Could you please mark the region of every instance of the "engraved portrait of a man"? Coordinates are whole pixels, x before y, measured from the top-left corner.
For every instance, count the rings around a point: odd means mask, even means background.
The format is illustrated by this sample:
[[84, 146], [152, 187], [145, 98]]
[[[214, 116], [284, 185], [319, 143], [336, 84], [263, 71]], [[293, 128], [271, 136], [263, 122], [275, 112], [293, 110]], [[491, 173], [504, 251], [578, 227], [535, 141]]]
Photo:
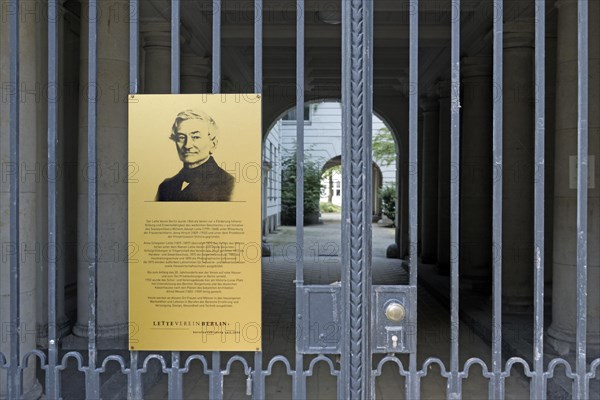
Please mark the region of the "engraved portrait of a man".
[[174, 176], [166, 179], [159, 185], [155, 201], [174, 201], [221, 202], [230, 200], [234, 185], [235, 178], [219, 166], [213, 157], [213, 153], [217, 147], [218, 143], [219, 129], [212, 117], [200, 110], [186, 110], [178, 113], [172, 126], [170, 138], [174, 143], [180, 160], [183, 164], [182, 169]]

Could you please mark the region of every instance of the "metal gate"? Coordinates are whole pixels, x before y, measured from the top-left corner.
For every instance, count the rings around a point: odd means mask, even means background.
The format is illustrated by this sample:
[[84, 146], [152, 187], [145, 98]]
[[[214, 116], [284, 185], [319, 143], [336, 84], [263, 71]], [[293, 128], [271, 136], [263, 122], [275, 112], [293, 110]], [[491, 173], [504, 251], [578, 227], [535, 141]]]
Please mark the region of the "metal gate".
[[[317, 362], [326, 362], [337, 382], [338, 399], [374, 398], [374, 383], [385, 363], [396, 363], [405, 382], [405, 398], [417, 399], [421, 397], [420, 383], [432, 365], [437, 364], [447, 384], [447, 399], [462, 398], [462, 384], [472, 366], [479, 365], [489, 383], [488, 398], [505, 398], [505, 381], [519, 363], [530, 382], [530, 398], [540, 399], [546, 396], [547, 382], [561, 365], [572, 382], [572, 397], [578, 399], [590, 398], [589, 383], [599, 375], [600, 358], [586, 364], [587, 269], [588, 91], [588, 1], [579, 0], [578, 103], [579, 116], [577, 174], [577, 349], [574, 370], [566, 359], [557, 358], [544, 365], [544, 173], [535, 180], [535, 259], [532, 265], [535, 281], [534, 363], [515, 357], [503, 362], [502, 329], [493, 329], [492, 364], [488, 366], [481, 358], [473, 358], [459, 366], [459, 283], [458, 246], [452, 246], [451, 279], [451, 360], [448, 366], [439, 358], [429, 358], [421, 365], [417, 364], [417, 343], [418, 143], [418, 116], [419, 0], [410, 0], [409, 41], [409, 79], [412, 89], [409, 96], [409, 250], [410, 285], [378, 286], [371, 284], [371, 122], [373, 106], [373, 0], [342, 0], [342, 91], [344, 144], [343, 157], [344, 200], [342, 222], [343, 266], [341, 286], [304, 285], [303, 257], [296, 259], [296, 355], [293, 361], [281, 356], [265, 361], [261, 353], [255, 353], [253, 365], [237, 354], [229, 358], [226, 369], [220, 369], [222, 354], [214, 351], [210, 361], [204, 355], [194, 355], [184, 359], [175, 351], [169, 361], [162, 355], [151, 355], [142, 360], [137, 351], [131, 351], [128, 358], [115, 354], [99, 360], [96, 342], [97, 314], [97, 253], [89, 264], [89, 345], [87, 353], [69, 352], [60, 359], [57, 331], [57, 266], [51, 253], [48, 258], [48, 352], [36, 350], [20, 355], [20, 263], [18, 251], [10, 254], [10, 356], [0, 356], [1, 367], [8, 375], [8, 398], [22, 398], [22, 371], [36, 358], [45, 374], [45, 394], [48, 399], [61, 399], [60, 377], [70, 359], [76, 360], [79, 371], [85, 373], [85, 396], [91, 399], [100, 398], [100, 377], [109, 362], [116, 362], [127, 377], [127, 398], [143, 399], [142, 379], [150, 360], [158, 359], [168, 379], [168, 398], [183, 398], [183, 379], [192, 361], [199, 360], [210, 381], [210, 398], [222, 398], [224, 377], [229, 374], [232, 363], [242, 362], [247, 379], [247, 394], [258, 400], [265, 397], [265, 382], [275, 363], [283, 363], [293, 383], [293, 398], [306, 398], [306, 382]], [[451, 162], [454, 174], [451, 183], [451, 242], [459, 244], [460, 135], [460, 0], [452, 0], [451, 63]], [[545, 0], [536, 0], [535, 49], [535, 122], [535, 165], [543, 171], [545, 162]], [[59, 51], [58, 34], [58, 0], [48, 0], [48, 165], [56, 165], [58, 112], [57, 97]], [[12, 243], [19, 242], [19, 116], [19, 89], [10, 91], [10, 162], [17, 168], [10, 181], [10, 234]], [[98, 0], [89, 0], [89, 40], [88, 163], [97, 159], [96, 98], [95, 83], [98, 75], [96, 29]], [[297, 0], [297, 97], [296, 116], [303, 115], [305, 82], [304, 0]], [[138, 93], [139, 0], [130, 0], [130, 93]], [[180, 0], [172, 0], [172, 54], [171, 93], [180, 93]], [[19, 87], [19, 1], [10, 0], [10, 82]], [[255, 0], [254, 53], [254, 87], [256, 92], [262, 92], [262, 0]], [[502, 89], [493, 109], [493, 168], [501, 176], [503, 164], [502, 133], [503, 117]], [[212, 85], [214, 94], [221, 91], [221, 13], [213, 11]], [[503, 18], [494, 18], [493, 38], [494, 48], [493, 73], [494, 87], [501, 89], [503, 84]], [[502, 257], [496, 252], [493, 267], [493, 326], [502, 326]], [[493, 241], [495, 250], [502, 247], [502, 179], [495, 179], [493, 185]], [[303, 209], [304, 124], [300, 117], [297, 123], [297, 210]], [[96, 181], [91, 179], [88, 188], [88, 236], [91, 243], [96, 243], [98, 223]], [[57, 188], [54, 179], [48, 179], [48, 243], [54, 243], [57, 232], [56, 204]], [[331, 323], [338, 324], [340, 334], [332, 341], [325, 340], [327, 334], [307, 335], [313, 323], [323, 327]], [[303, 247], [303, 212], [297, 212], [297, 243]], [[494, 11], [502, 16], [503, 0], [494, 0]], [[394, 353], [408, 353], [408, 364], [402, 362]], [[306, 354], [318, 354], [305, 369]], [[373, 366], [373, 355], [378, 353], [386, 355]], [[339, 354], [339, 367], [326, 355]], [[213, 0], [214, 10], [221, 10], [221, 0]]]

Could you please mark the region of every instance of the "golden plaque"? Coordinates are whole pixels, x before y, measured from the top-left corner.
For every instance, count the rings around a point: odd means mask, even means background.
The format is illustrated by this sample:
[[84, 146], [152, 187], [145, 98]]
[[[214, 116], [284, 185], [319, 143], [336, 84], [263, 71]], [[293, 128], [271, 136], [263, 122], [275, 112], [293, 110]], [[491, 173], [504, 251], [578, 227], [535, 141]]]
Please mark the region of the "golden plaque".
[[176, 351], [261, 351], [261, 96], [257, 94], [129, 95], [128, 229], [129, 233], [129, 344], [131, 350]]

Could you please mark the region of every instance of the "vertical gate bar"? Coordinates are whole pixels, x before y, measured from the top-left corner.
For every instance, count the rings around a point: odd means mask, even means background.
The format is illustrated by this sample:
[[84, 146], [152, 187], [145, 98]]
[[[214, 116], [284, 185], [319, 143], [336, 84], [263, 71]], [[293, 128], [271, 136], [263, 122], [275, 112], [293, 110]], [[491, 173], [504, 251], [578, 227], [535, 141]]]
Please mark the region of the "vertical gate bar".
[[451, 196], [451, 305], [451, 373], [447, 388], [447, 399], [459, 399], [461, 395], [461, 381], [459, 375], [459, 263], [460, 221], [459, 217], [460, 207], [460, 86], [460, 0], [453, 0], [452, 5], [451, 44], [451, 169], [455, 174], [450, 176]]
[[342, 174], [343, 184], [342, 230], [343, 234], [342, 304], [345, 304], [341, 371], [344, 393], [338, 393], [338, 398], [369, 399], [372, 393], [372, 363], [370, 329], [371, 321], [371, 224], [372, 200], [370, 191], [372, 183], [371, 159], [372, 113], [372, 50], [373, 1], [368, 0], [343, 1], [343, 74], [342, 78], [343, 130]]
[[171, 92], [177, 95], [180, 91], [180, 0], [171, 0]]
[[[221, 0], [213, 0], [212, 5], [213, 9], [212, 32], [212, 93], [217, 94], [221, 92], [221, 64], [220, 60], [221, 56]], [[223, 377], [221, 373], [221, 353], [217, 351], [212, 351], [212, 368], [210, 372], [209, 383], [209, 399], [223, 399]]]
[[342, 254], [341, 283], [342, 281], [341, 294], [342, 298], [341, 305], [342, 318], [341, 343], [341, 357], [340, 374], [338, 386], [341, 390], [337, 393], [337, 400], [345, 400], [350, 398], [350, 373], [349, 360], [351, 356], [349, 335], [350, 329], [350, 311], [349, 307], [350, 289], [349, 283], [350, 277], [350, 272], [348, 267], [350, 258], [350, 234], [347, 221], [350, 217], [350, 201], [349, 196], [343, 194], [347, 193], [346, 187], [350, 185], [350, 163], [344, 155], [348, 154], [347, 148], [352, 146], [345, 143], [350, 141], [352, 125], [351, 116], [351, 93], [350, 80], [352, 76], [352, 63], [350, 62], [352, 39], [351, 35], [352, 11], [350, 1], [342, 1], [342, 82], [341, 86], [342, 94], [342, 190], [342, 240], [341, 244]]
[[221, 19], [221, 0], [213, 0], [212, 42], [212, 79], [213, 93], [221, 93]]
[[56, 400], [60, 398], [59, 377], [57, 366], [58, 353], [57, 342], [57, 289], [56, 238], [57, 224], [56, 211], [57, 187], [56, 183], [57, 159], [58, 99], [58, 25], [57, 0], [48, 0], [48, 124], [47, 141], [48, 147], [47, 154], [49, 179], [48, 180], [48, 246], [49, 250], [48, 259], [48, 369], [46, 373], [46, 396], [52, 400]]
[[589, 399], [588, 380], [586, 373], [587, 315], [587, 247], [588, 225], [587, 219], [588, 213], [588, 90], [589, 83], [588, 70], [588, 0], [578, 0], [578, 129], [577, 216], [577, 325], [576, 338], [577, 342], [576, 367], [577, 376], [576, 381], [575, 398], [582, 399]]
[[254, 33], [254, 87], [255, 93], [262, 93], [263, 75], [263, 25], [262, 16], [263, 0], [255, 0], [255, 10]]
[[221, 353], [217, 351], [212, 351], [212, 368], [210, 372], [209, 383], [209, 399], [223, 399], [223, 377], [221, 373]]
[[[263, 38], [263, 31], [262, 10], [263, 0], [255, 0], [254, 40], [254, 87], [255, 93], [262, 93], [263, 77], [263, 50], [262, 46]], [[258, 400], [264, 399], [265, 395], [264, 390], [265, 380], [262, 371], [262, 352], [255, 352], [254, 359], [253, 384], [252, 391], [252, 398]]]
[[[304, 243], [304, 132], [304, 26], [305, 19], [304, 10], [304, 0], [296, 0], [296, 82], [296, 141], [297, 145], [296, 152], [296, 239], [297, 247], [295, 284], [296, 288], [296, 314], [302, 309], [302, 287], [304, 283], [304, 259], [303, 255]], [[294, 398], [302, 399], [306, 397], [306, 380], [304, 375], [303, 356], [300, 352], [298, 344], [302, 333], [299, 329], [300, 324], [296, 323], [296, 344], [295, 373], [293, 381], [293, 390]]]
[[503, 141], [502, 137], [503, 127], [503, 22], [503, 0], [494, 0], [493, 43], [493, 87], [496, 91], [494, 99], [493, 110], [493, 224], [492, 232], [493, 238], [492, 254], [493, 258], [493, 311], [492, 334], [492, 367], [493, 377], [490, 382], [489, 399], [504, 399], [504, 386], [501, 376], [503, 368], [502, 363], [502, 219], [503, 181], [502, 175], [503, 161]]
[[[130, 31], [129, 40], [129, 55], [130, 63], [129, 67], [130, 94], [137, 94], [139, 91], [139, 0], [129, 0], [130, 19], [129, 26]], [[143, 396], [141, 381], [138, 370], [138, 351], [130, 351], [130, 369], [128, 383], [128, 399], [133, 400], [141, 400]]]
[[20, 355], [20, 286], [19, 233], [19, 179], [20, 173], [19, 162], [19, 125], [20, 109], [19, 105], [20, 99], [19, 92], [20, 84], [19, 69], [20, 65], [19, 58], [19, 21], [20, 15], [19, 4], [18, 0], [11, 0], [9, 4], [13, 11], [10, 15], [9, 27], [10, 43], [10, 80], [14, 90], [10, 94], [10, 159], [15, 169], [10, 178], [10, 243], [17, 249], [10, 254], [10, 345], [11, 349], [10, 356], [8, 383], [8, 398], [21, 398], [21, 384], [19, 363]]
[[140, 374], [138, 367], [138, 363], [139, 351], [130, 351], [130, 374], [128, 378], [128, 383], [127, 400], [143, 400], [143, 392], [141, 379]]
[[[179, 94], [180, 90], [180, 0], [171, 0], [171, 94]], [[180, 352], [174, 350], [171, 354], [171, 372], [169, 375], [168, 389], [169, 399], [181, 399], [183, 395], [182, 380], [182, 376], [179, 368], [180, 360]]]
[[183, 398], [183, 389], [182, 374], [180, 370], [180, 351], [176, 351], [172, 353], [171, 367], [168, 376], [168, 398], [174, 400], [178, 400]]
[[534, 352], [533, 356], [534, 362], [534, 376], [531, 382], [530, 398], [540, 398], [547, 397], [544, 373], [544, 251], [545, 246], [544, 239], [544, 216], [545, 212], [544, 203], [545, 179], [545, 4], [545, 0], [536, 0], [535, 31], [535, 134], [535, 181], [534, 204], [534, 291]]
[[130, 43], [129, 48], [130, 68], [129, 72], [130, 76], [130, 93], [135, 94], [139, 93], [139, 0], [129, 0], [130, 18]]
[[[411, 286], [417, 287], [418, 258], [417, 254], [418, 242], [418, 179], [419, 175], [418, 164], [418, 88], [419, 81], [418, 72], [418, 47], [419, 39], [418, 35], [419, 29], [418, 0], [410, 0], [409, 10], [410, 14], [409, 19], [409, 116], [409, 231], [409, 254], [410, 274], [409, 281]], [[406, 384], [406, 395], [408, 399], [420, 399], [420, 392], [417, 371], [417, 349], [409, 357], [409, 374]], [[416, 308], [412, 312], [417, 312], [416, 290], [412, 292], [413, 298], [410, 304]], [[416, 334], [417, 327], [411, 327], [412, 334]]]
[[97, 0], [89, 0], [88, 23], [89, 36], [88, 41], [88, 82], [90, 95], [88, 99], [88, 122], [87, 131], [88, 147], [87, 152], [88, 164], [93, 170], [93, 176], [88, 181], [88, 213], [87, 217], [88, 227], [88, 244], [92, 246], [91, 254], [86, 254], [89, 260], [88, 269], [88, 305], [89, 309], [88, 332], [88, 368], [86, 378], [86, 398], [93, 399], [98, 399], [100, 395], [99, 373], [96, 371], [97, 357], [96, 331], [97, 327], [97, 258], [98, 254], [97, 231], [97, 181], [98, 177], [96, 132], [97, 128], [97, 101], [98, 97], [97, 88], [97, 24], [99, 16]]

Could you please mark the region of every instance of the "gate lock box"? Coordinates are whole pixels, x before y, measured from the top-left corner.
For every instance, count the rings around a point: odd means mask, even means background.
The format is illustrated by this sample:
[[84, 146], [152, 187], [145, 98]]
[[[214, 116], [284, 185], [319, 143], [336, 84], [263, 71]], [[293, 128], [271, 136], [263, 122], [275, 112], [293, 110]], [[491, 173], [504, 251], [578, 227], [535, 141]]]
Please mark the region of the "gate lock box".
[[373, 353], [410, 353], [415, 351], [416, 345], [416, 317], [413, 304], [416, 300], [416, 288], [409, 286], [392, 286], [383, 285], [379, 286], [373, 286], [372, 315]]

